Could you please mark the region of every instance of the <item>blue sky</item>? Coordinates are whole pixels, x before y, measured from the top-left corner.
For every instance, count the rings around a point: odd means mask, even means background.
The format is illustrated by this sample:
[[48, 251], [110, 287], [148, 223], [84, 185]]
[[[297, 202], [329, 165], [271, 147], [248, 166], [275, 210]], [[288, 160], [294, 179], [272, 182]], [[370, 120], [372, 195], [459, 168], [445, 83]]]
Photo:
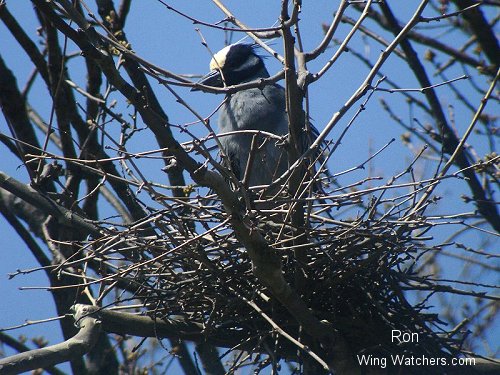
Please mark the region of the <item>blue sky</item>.
[[[199, 28], [213, 51], [220, 49], [228, 38], [233, 43], [245, 36], [241, 32], [231, 35], [192, 23], [169, 10], [155, 0], [134, 1], [126, 26], [127, 36], [135, 52], [143, 58], [170, 71], [188, 74], [205, 74], [208, 70], [209, 54], [200, 42], [200, 36], [195, 29]], [[399, 140], [402, 130], [380, 109], [379, 100], [381, 96], [390, 103], [400, 116], [408, 121], [414, 116], [424, 123], [431, 120], [420, 113], [410, 113], [402, 96], [398, 94], [376, 93], [358, 118], [329, 165], [334, 174], [359, 164], [394, 137], [396, 141], [370, 166], [370, 170], [351, 174], [345, 182], [353, 181], [369, 174], [382, 176], [385, 180], [405, 168], [412, 155]], [[42, 290], [19, 291], [18, 287], [47, 285], [47, 281], [42, 271], [8, 280], [6, 275], [18, 269], [29, 269], [36, 266], [36, 261], [4, 220], [0, 217], [0, 233], [3, 245], [0, 254], [0, 297], [3, 302], [0, 306], [0, 328], [20, 324], [26, 319], [36, 320], [55, 316], [55, 311], [50, 293]], [[310, 88], [310, 115], [315, 125], [321, 130], [333, 114], [352, 94], [364, 79], [367, 68], [350, 54], [344, 54], [324, 78]], [[306, 51], [312, 49], [322, 38], [321, 24], [330, 22], [337, 2], [318, 1], [313, 3], [305, 2], [301, 16], [301, 36]], [[238, 18], [251, 27], [268, 27], [274, 24], [279, 13], [280, 2], [231, 0], [224, 3]], [[0, 53], [17, 76], [19, 86], [23, 87], [33, 67], [2, 24], [0, 24]], [[175, 0], [167, 3], [183, 12], [206, 22], [217, 22], [225, 17], [211, 2]], [[177, 104], [172, 96], [158, 84], [157, 93], [173, 124], [186, 124], [195, 121], [194, 115]], [[176, 89], [181, 96], [202, 115], [207, 116], [223, 100], [221, 96], [190, 92], [186, 89]], [[406, 88], [418, 88], [418, 84], [412, 75], [396, 56], [392, 56], [382, 68], [383, 72]], [[7, 0], [8, 7], [30, 35], [34, 35], [38, 26], [30, 2]], [[452, 93], [445, 87], [436, 89], [446, 108], [455, 108], [455, 127], [461, 135], [471, 119], [471, 113], [463, 110]], [[53, 344], [61, 339], [57, 323], [46, 323], [15, 331], [10, 334], [43, 335]], [[30, 98], [43, 116], [49, 116], [51, 103], [41, 80], [37, 79]], [[16, 159], [5, 151], [0, 163], [0, 169], [27, 183], [27, 175]], [[462, 204], [457, 193], [461, 185], [451, 182], [443, 186], [441, 194], [456, 197], [446, 209], [453, 213], [472, 210]], [[144, 130], [129, 147], [129, 151], [138, 152], [156, 148], [150, 133]], [[356, 38], [352, 45], [374, 62], [381, 50], [379, 45]], [[161, 164], [138, 160], [138, 164], [147, 176], [156, 177]], [[405, 9], [394, 9], [402, 20], [408, 19], [419, 2], [411, 0], [405, 2]], [[77, 84], [84, 85], [86, 73], [74, 58], [72, 78]], [[336, 140], [358, 107], [355, 106], [328, 138]], [[332, 52], [328, 52], [307, 66], [314, 73], [321, 68]], [[458, 35], [445, 33], [436, 28], [435, 34], [452, 43], [463, 43]], [[272, 74], [281, 68], [275, 59], [268, 57], [265, 62]], [[446, 265], [450, 274], [459, 274], [458, 263], [450, 261]], [[463, 240], [475, 245], [484, 238], [479, 233]], [[206, 134], [206, 129], [196, 123], [189, 128], [198, 135]], [[478, 103], [480, 96], [471, 90], [468, 95], [472, 103]], [[421, 164], [419, 172], [426, 175], [433, 164]], [[115, 94], [119, 107], [126, 111], [126, 104], [121, 96]], [[349, 29], [347, 25], [340, 25], [339, 38], [343, 37]], [[270, 45], [281, 53], [281, 43], [278, 39]], [[3, 116], [0, 120], [0, 131], [8, 132]], [[449, 78], [462, 74], [460, 70], [449, 71]], [[69, 52], [79, 52], [73, 44], [69, 43]], [[449, 234], [436, 232], [434, 236], [444, 238]], [[467, 89], [465, 83], [457, 83], [457, 88]], [[489, 275], [489, 283], [497, 279], [495, 275]], [[481, 152], [487, 148], [479, 143], [478, 148]], [[350, 12], [352, 17], [358, 16], [357, 12]]]

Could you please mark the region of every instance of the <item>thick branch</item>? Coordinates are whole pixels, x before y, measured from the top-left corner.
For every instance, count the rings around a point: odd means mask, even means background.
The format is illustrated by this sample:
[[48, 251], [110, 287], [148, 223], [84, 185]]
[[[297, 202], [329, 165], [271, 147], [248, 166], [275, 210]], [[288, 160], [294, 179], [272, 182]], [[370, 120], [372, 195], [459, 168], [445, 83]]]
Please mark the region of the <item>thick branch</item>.
[[100, 308], [95, 306], [85, 305], [75, 305], [74, 310], [83, 310], [83, 314], [97, 318], [102, 323], [102, 328], [105, 332], [123, 335], [129, 335], [142, 337], [164, 338], [186, 340], [200, 342], [206, 341], [213, 345], [225, 347], [232, 347], [248, 338], [243, 332], [233, 332], [225, 336], [212, 335], [208, 338], [205, 334], [203, 325], [179, 319], [171, 319], [155, 320], [148, 316], [142, 316], [130, 313], [118, 312]]
[[54, 217], [61, 224], [77, 229], [86, 233], [101, 236], [101, 229], [93, 224], [87, 221], [81, 216], [70, 210], [65, 208], [39, 192], [9, 176], [1, 172], [0, 173], [0, 187], [38, 208], [43, 212]]
[[[0, 106], [10, 128], [12, 136], [26, 143], [20, 142], [16, 144], [19, 150], [19, 155], [22, 157], [34, 149], [26, 145], [35, 146], [39, 151], [40, 147], [33, 128], [30, 123], [26, 110], [25, 101], [18, 89], [16, 79], [11, 70], [9, 70], [0, 55]], [[35, 171], [30, 165], [26, 165], [32, 179], [35, 175]], [[50, 190], [54, 190], [52, 185]]]
[[49, 86], [49, 77], [47, 67], [47, 65], [43, 56], [38, 49], [36, 45], [24, 31], [17, 21], [8, 10], [5, 2], [0, 2], [0, 18], [6, 26], [19, 44], [24, 50], [35, 66], [38, 72], [47, 84]]
[[480, 8], [478, 6], [471, 8], [478, 1], [466, 0], [452, 0], [460, 10], [468, 9], [463, 12], [462, 16], [469, 24], [475, 36], [477, 36], [477, 40], [481, 47], [482, 52], [487, 56], [491, 63], [493, 63], [497, 68], [500, 64], [500, 46], [492, 28], [484, 16]]
[[[9, 346], [14, 349], [18, 352], [22, 353], [30, 351], [30, 348], [25, 345], [19, 341], [9, 336], [2, 332], [0, 332], [0, 341], [4, 344]], [[64, 375], [66, 374], [62, 371], [61, 371], [54, 367], [47, 367], [44, 369], [48, 374], [55, 375]], [[1, 368], [0, 371], [1, 373]]]
[[219, 358], [218, 350], [213, 346], [203, 342], [196, 345], [196, 350], [201, 360], [202, 365], [204, 370], [207, 375], [223, 375], [227, 373]]
[[[53, 366], [59, 363], [65, 362], [80, 358], [91, 350], [98, 340], [99, 334], [101, 328], [98, 320], [88, 316], [84, 316], [79, 320], [77, 319], [80, 330], [75, 336], [61, 343], [44, 348], [32, 350], [8, 357], [0, 359], [0, 373], [4, 375], [16, 374], [31, 370]], [[82, 315], [77, 310], [78, 318]]]

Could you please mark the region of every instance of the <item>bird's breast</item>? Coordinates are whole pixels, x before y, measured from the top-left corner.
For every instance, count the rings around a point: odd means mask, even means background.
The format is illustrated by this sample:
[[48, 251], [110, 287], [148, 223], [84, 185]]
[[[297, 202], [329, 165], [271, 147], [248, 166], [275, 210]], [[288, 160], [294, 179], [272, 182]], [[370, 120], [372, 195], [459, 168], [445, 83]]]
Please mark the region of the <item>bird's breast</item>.
[[226, 132], [238, 130], [261, 130], [280, 135], [285, 134], [287, 130], [282, 124], [286, 122], [284, 95], [279, 89], [272, 87], [272, 89], [252, 89], [238, 92], [228, 97], [226, 101], [221, 108], [219, 118], [219, 131]]

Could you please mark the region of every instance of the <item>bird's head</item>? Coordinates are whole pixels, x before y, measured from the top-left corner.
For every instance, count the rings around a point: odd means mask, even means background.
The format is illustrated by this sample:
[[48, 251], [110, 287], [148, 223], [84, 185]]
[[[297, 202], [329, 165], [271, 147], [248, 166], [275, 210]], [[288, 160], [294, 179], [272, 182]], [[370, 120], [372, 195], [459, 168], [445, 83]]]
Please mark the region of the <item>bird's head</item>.
[[[215, 54], [210, 62], [210, 72], [199, 81], [197, 83], [209, 86], [218, 87], [229, 86], [251, 81], [260, 78], [270, 77], [266, 69], [262, 57], [256, 54], [254, 46], [249, 44], [232, 44], [224, 48]], [[193, 91], [199, 90], [196, 88], [192, 88]]]

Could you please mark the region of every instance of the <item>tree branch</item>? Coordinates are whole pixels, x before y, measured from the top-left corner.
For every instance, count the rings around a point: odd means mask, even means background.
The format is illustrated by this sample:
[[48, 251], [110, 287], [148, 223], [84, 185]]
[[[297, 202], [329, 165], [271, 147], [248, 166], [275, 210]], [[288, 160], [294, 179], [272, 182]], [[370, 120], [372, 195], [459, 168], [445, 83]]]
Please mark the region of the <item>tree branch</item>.
[[[421, 86], [430, 88], [424, 92], [431, 108], [436, 122], [436, 128], [440, 130], [442, 138], [443, 151], [450, 155], [454, 154], [455, 163], [461, 168], [473, 195], [473, 198], [481, 214], [490, 224], [496, 230], [500, 233], [500, 217], [497, 210], [496, 203], [487, 197], [485, 189], [482, 187], [480, 182], [470, 163], [471, 158], [467, 154], [466, 150], [459, 146], [459, 141], [453, 130], [449, 125], [438, 98], [427, 75], [424, 67], [420, 61], [408, 38], [405, 36], [400, 41], [401, 47], [405, 53], [409, 64]], [[393, 33], [396, 35], [400, 34], [402, 30], [387, 3], [381, 3], [381, 9]]]
[[79, 358], [90, 351], [97, 342], [101, 328], [100, 322], [95, 318], [83, 315], [85, 312], [81, 309], [74, 312], [79, 329], [78, 333], [73, 337], [61, 343], [43, 348], [32, 350], [8, 357], [0, 359], [0, 373], [4, 375], [10, 375], [41, 368], [49, 367], [64, 362]]
[[484, 16], [481, 10], [478, 6], [471, 8], [474, 5], [478, 3], [476, 1], [468, 0], [452, 0], [460, 10], [465, 10], [462, 14], [462, 16], [469, 24], [481, 47], [482, 52], [487, 56], [491, 63], [498, 67], [500, 64], [500, 48], [498, 40], [488, 22]]
[[[326, 327], [310, 312], [305, 304], [285, 280], [282, 272], [280, 257], [275, 254], [261, 233], [253, 229], [249, 219], [244, 217], [240, 211], [237, 195], [230, 188], [224, 180], [221, 175], [208, 170], [191, 157], [164, 127], [165, 119], [153, 111], [144, 97], [121, 77], [115, 66], [111, 57], [92, 45], [91, 41], [98, 37], [93, 29], [88, 29], [85, 34], [76, 32], [53, 13], [53, 11], [48, 4], [41, 0], [32, 0], [40, 10], [47, 14], [57, 27], [80, 47], [85, 55], [91, 57], [100, 67], [109, 80], [137, 109], [145, 122], [155, 133], [162, 134], [162, 141], [181, 166], [188, 171], [195, 182], [213, 189], [221, 199], [225, 207], [236, 236], [245, 247], [252, 261], [254, 274], [271, 290], [273, 294], [291, 313], [311, 336], [318, 338], [330, 337], [328, 341], [332, 342], [333, 331]], [[84, 38], [90, 32], [89, 39]]]
[[100, 228], [93, 224], [87, 221], [81, 216], [70, 210], [65, 208], [39, 192], [9, 176], [0, 171], [0, 188], [3, 188], [18, 197], [38, 208], [43, 212], [54, 217], [59, 223], [79, 230], [87, 234], [91, 234], [97, 236], [101, 236], [102, 232]]
[[[23, 353], [30, 351], [31, 349], [17, 340], [6, 334], [2, 332], [0, 332], [0, 341], [4, 344], [9, 346], [14, 349], [18, 352]], [[61, 371], [54, 367], [47, 367], [43, 369], [48, 373], [52, 375], [64, 375], [66, 374], [62, 371]], [[3, 373], [1, 367], [0, 369], [0, 373]]]

